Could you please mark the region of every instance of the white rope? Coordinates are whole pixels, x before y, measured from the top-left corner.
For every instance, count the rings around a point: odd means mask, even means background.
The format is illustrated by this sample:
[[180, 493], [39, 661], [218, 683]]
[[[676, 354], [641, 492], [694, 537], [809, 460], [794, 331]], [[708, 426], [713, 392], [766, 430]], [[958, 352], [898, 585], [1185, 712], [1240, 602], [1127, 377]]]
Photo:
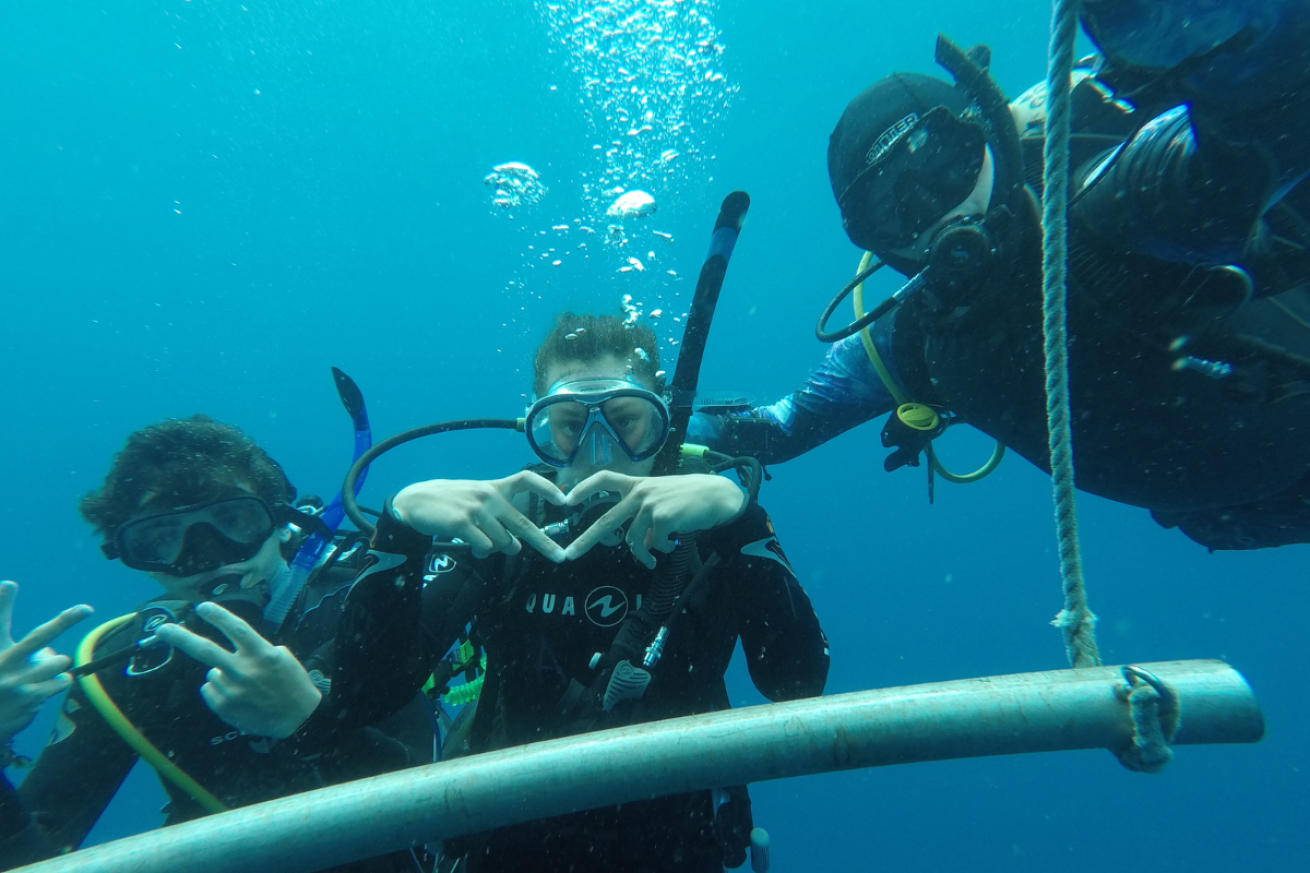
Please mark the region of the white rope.
[[1070, 122], [1070, 83], [1078, 17], [1078, 0], [1056, 0], [1053, 11], [1047, 81], [1048, 108], [1044, 153], [1043, 222], [1043, 299], [1047, 411], [1050, 458], [1065, 605], [1053, 623], [1063, 631], [1067, 654], [1073, 667], [1093, 666], [1101, 664], [1095, 637], [1095, 617], [1087, 606], [1077, 531], [1068, 380], [1066, 317], [1067, 208], [1068, 202]]

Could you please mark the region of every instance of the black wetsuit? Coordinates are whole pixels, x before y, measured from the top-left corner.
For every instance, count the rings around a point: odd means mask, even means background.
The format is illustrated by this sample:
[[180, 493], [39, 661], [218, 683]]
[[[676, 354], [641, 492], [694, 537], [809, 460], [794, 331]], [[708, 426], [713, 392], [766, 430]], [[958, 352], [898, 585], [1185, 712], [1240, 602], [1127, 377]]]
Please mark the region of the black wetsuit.
[[[404, 557], [399, 568], [364, 574], [351, 592], [341, 626], [333, 705], [343, 723], [368, 723], [405, 702], [470, 621], [487, 655], [485, 682], [466, 744], [468, 752], [481, 752], [590, 730], [729, 708], [724, 675], [739, 637], [754, 684], [769, 699], [781, 700], [821, 694], [828, 672], [827, 644], [808, 599], [785, 558], [763, 510], [753, 505], [738, 521], [698, 536], [696, 563], [718, 561], [689, 594], [644, 696], [603, 713], [594, 696], [616, 637], [629, 622], [640, 622], [661, 568], [649, 572], [635, 561], [626, 546], [597, 546], [581, 559], [556, 565], [527, 547], [515, 559], [450, 557], [388, 513], [379, 524], [374, 550]], [[742, 863], [750, 829], [749, 802], [740, 786], [717, 821], [709, 790], [639, 802], [516, 826], [452, 843], [446, 854], [466, 854], [468, 871], [607, 871], [721, 871], [726, 857], [733, 866]], [[638, 649], [648, 644], [653, 627], [638, 636]], [[589, 665], [598, 652], [605, 658], [594, 671]]]
[[[135, 661], [139, 675], [128, 675], [124, 665], [107, 668], [98, 674], [105, 691], [132, 724], [179, 767], [228, 807], [238, 807], [434, 760], [433, 726], [427, 702], [411, 694], [394, 717], [376, 726], [334, 732], [326, 744], [302, 734], [280, 741], [243, 735], [212, 713], [198, 693], [209, 667], [177, 651], [167, 663], [145, 673], [157, 658]], [[55, 733], [18, 790], [0, 778], [0, 870], [31, 863], [79, 848], [139, 757], [94, 708], [77, 683], [64, 699]], [[331, 700], [326, 680], [333, 665], [333, 638], [346, 594], [364, 557], [364, 547], [328, 571], [311, 578], [273, 642], [290, 648]], [[184, 822], [206, 814], [198, 802], [167, 779], [160, 780], [169, 795], [165, 824]], [[362, 873], [416, 870], [414, 857], [407, 852], [332, 869]], [[138, 621], [131, 621], [99, 642], [95, 652], [97, 658], [131, 645], [142, 636]], [[230, 647], [215, 628], [194, 618], [186, 626]], [[180, 601], [151, 600], [180, 608]], [[227, 604], [240, 615], [242, 604]]]
[[[1310, 132], [1310, 67], [1300, 41], [1283, 40], [1298, 57], [1262, 67], [1241, 83], [1253, 95], [1242, 101], [1207, 100], [1180, 81], [1140, 79], [1135, 71], [1097, 70], [1074, 87], [1068, 298], [1070, 392], [1077, 485], [1092, 493], [1150, 509], [1157, 520], [1214, 549], [1244, 549], [1310, 542], [1310, 204], [1310, 151], [1301, 146]], [[872, 327], [873, 338], [893, 378], [908, 399], [945, 408], [1042, 468], [1048, 465], [1044, 393], [1040, 216], [1031, 193], [998, 239], [1000, 256], [991, 276], [945, 305], [931, 294], [919, 293]], [[730, 454], [750, 454], [767, 463], [784, 461], [897, 407], [855, 336], [833, 345], [825, 361], [800, 390], [768, 407], [696, 418], [688, 437]], [[1043, 140], [1040, 124], [1020, 131], [1026, 183], [1040, 197]], [[1310, 6], [1290, 4], [1286, 28], [1310, 34]], [[883, 260], [908, 276], [923, 265], [888, 255]], [[1132, 93], [1135, 108], [1114, 96]]]

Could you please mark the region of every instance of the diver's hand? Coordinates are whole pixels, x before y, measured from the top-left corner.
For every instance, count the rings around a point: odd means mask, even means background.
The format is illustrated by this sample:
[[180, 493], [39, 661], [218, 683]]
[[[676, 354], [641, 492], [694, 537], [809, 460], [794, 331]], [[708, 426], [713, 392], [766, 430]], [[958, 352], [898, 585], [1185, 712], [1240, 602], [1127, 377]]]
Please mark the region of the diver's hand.
[[91, 607], [83, 604], [65, 610], [53, 619], [35, 628], [19, 641], [13, 642], [11, 635], [12, 613], [18, 590], [17, 583], [4, 581], [0, 583], [0, 744], [6, 743], [28, 726], [45, 700], [68, 689], [74, 680], [67, 671], [73, 662], [69, 658], [45, 647], [66, 630], [92, 613]]
[[531, 492], [556, 505], [565, 505], [565, 496], [552, 482], [530, 471], [522, 471], [503, 479], [486, 481], [468, 480], [431, 480], [407, 486], [393, 498], [392, 506], [403, 521], [421, 534], [459, 539], [471, 545], [474, 557], [483, 558], [493, 553], [517, 554], [522, 548], [522, 540], [555, 562], [564, 560], [564, 550], [512, 505], [511, 500], [516, 493]]
[[650, 550], [669, 552], [676, 546], [672, 538], [675, 533], [687, 534], [711, 528], [732, 518], [738, 513], [747, 497], [731, 480], [717, 475], [705, 474], [653, 477], [634, 477], [610, 471], [601, 471], [580, 482], [568, 494], [568, 505], [578, 505], [599, 491], [616, 491], [624, 495], [621, 501], [598, 519], [565, 550], [565, 557], [571, 560], [587, 553], [597, 542], [632, 518], [626, 540], [635, 558], [649, 568], [654, 568], [656, 561]]
[[217, 604], [204, 602], [196, 606], [196, 613], [221, 631], [233, 643], [234, 651], [229, 651], [177, 624], [164, 624], [155, 634], [167, 644], [212, 667], [200, 692], [210, 709], [232, 727], [252, 735], [282, 739], [291, 736], [319, 705], [322, 695], [298, 660], [285, 646], [273, 646], [243, 620]]

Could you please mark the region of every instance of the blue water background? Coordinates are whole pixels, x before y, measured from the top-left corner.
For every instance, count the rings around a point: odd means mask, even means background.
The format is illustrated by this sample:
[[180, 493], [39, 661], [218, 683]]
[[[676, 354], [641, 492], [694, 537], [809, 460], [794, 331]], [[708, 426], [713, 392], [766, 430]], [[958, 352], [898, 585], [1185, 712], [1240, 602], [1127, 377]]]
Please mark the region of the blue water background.
[[[675, 237], [645, 274], [614, 272], [622, 260], [599, 246], [559, 268], [530, 267], [532, 233], [577, 214], [576, 175], [593, 159], [576, 77], [531, 4], [459, 0], [72, 3], [11, 0], [0, 11], [0, 461], [7, 498], [0, 507], [0, 575], [20, 581], [19, 631], [74, 601], [92, 602], [100, 620], [121, 614], [153, 592], [148, 580], [104, 559], [74, 508], [79, 495], [97, 484], [128, 431], [165, 417], [201, 412], [241, 425], [282, 462], [302, 491], [334, 492], [348, 458], [351, 434], [327, 369], [339, 365], [363, 387], [378, 435], [447, 417], [519, 415], [529, 388], [529, 354], [561, 307], [616, 312], [622, 293], [672, 310], [687, 298], [697, 270], [719, 199], [739, 187], [754, 198], [706, 354], [702, 384], [772, 399], [796, 386], [823, 353], [810, 328], [825, 299], [852, 271], [859, 254], [843, 235], [826, 179], [826, 138], [848, 99], [891, 69], [931, 71], [934, 33], [993, 45], [995, 75], [1012, 96], [1043, 76], [1048, 9], [1042, 2], [724, 2], [714, 18], [727, 48], [721, 67], [741, 91], [706, 132], [707, 154], [650, 221]], [[773, 834], [775, 870], [1225, 871], [1310, 869], [1307, 669], [1302, 634], [1309, 603], [1306, 547], [1217, 556], [1152, 523], [1146, 512], [1083, 496], [1080, 505], [1089, 590], [1106, 662], [1223, 657], [1247, 675], [1265, 708], [1269, 736], [1259, 746], [1183, 748], [1164, 776], [1129, 774], [1105, 751], [888, 767], [755, 786], [755, 819]], [[1065, 666], [1059, 635], [1048, 623], [1060, 606], [1048, 482], [1014, 456], [990, 480], [967, 488], [940, 484], [930, 508], [921, 472], [882, 473], [876, 425], [865, 426], [774, 472], [762, 497], [832, 639], [831, 692]], [[416, 478], [507, 475], [529, 458], [520, 437], [445, 437], [389, 455], [369, 480], [370, 502]], [[511, 221], [491, 208], [483, 174], [507, 159], [530, 162], [553, 188], [540, 212]], [[155, 825], [163, 795], [140, 765], [92, 837], [102, 841]], [[982, 460], [987, 442], [957, 433], [941, 451], [959, 468]], [[730, 679], [734, 704], [760, 702], [738, 663]], [[34, 755], [50, 727], [49, 709], [18, 743]], [[679, 335], [666, 315], [658, 327], [667, 340]]]

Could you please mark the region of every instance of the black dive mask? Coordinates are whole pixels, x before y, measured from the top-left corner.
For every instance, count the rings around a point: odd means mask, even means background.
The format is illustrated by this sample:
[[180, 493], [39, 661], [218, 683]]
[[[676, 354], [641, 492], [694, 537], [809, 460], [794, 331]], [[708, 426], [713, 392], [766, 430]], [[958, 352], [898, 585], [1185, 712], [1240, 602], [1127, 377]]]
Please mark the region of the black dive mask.
[[986, 135], [981, 125], [958, 118], [946, 107], [938, 106], [909, 124], [851, 183], [838, 199], [848, 237], [859, 247], [876, 252], [905, 247], [969, 196], [976, 184], [983, 165]]
[[293, 521], [303, 529], [323, 527], [319, 520], [282, 504], [273, 507], [255, 494], [244, 495], [132, 518], [117, 529], [112, 540], [101, 547], [107, 558], [120, 560], [133, 569], [185, 577], [248, 560], [256, 555], [279, 524]]

